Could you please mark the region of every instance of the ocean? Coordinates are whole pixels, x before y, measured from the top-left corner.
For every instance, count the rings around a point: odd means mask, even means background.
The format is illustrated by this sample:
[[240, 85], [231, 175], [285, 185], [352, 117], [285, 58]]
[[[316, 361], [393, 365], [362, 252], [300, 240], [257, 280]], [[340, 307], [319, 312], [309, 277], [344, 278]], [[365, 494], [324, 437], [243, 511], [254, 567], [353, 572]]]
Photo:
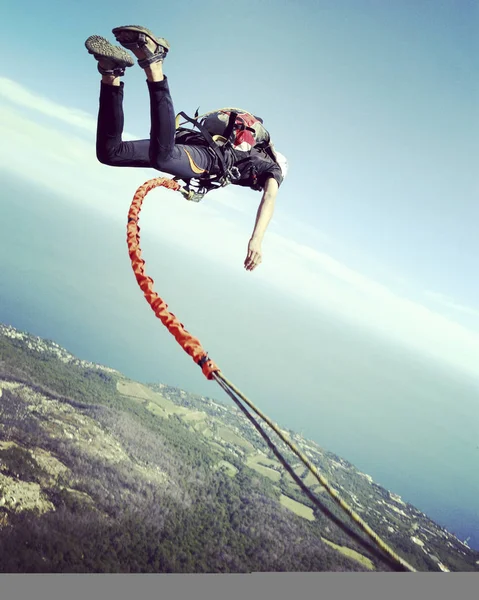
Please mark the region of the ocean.
[[[354, 464], [378, 483], [396, 493], [473, 547], [479, 550], [479, 416], [478, 389], [461, 374], [359, 330], [327, 314], [319, 313], [260, 284], [241, 283], [224, 267], [213, 268], [200, 256], [194, 256], [145, 234], [144, 255], [154, 271], [155, 285], [188, 329], [201, 339], [206, 349], [227, 376], [267, 414], [285, 428], [297, 431]], [[130, 267], [125, 240], [126, 214], [110, 220], [68, 200], [67, 195], [55, 195], [18, 181], [3, 172], [0, 198], [2, 221], [0, 264], [0, 322], [57, 342], [77, 356], [118, 369], [131, 378], [145, 382], [162, 382], [230, 403], [219, 388], [206, 379], [152, 313], [137, 286]]]

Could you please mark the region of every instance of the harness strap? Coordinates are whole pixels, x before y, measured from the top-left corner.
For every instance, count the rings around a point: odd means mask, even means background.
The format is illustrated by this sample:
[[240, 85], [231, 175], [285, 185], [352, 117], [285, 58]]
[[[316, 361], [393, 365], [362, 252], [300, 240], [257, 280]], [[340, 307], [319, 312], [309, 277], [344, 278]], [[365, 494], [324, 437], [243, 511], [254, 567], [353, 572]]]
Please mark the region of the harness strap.
[[[255, 129], [247, 125], [243, 122], [237, 123], [237, 118], [240, 113], [231, 108], [228, 121], [222, 137], [226, 140], [225, 144], [221, 146], [217, 144], [210, 133], [204, 125], [204, 119], [200, 123], [197, 110], [194, 118], [189, 117], [184, 111], [177, 114], [176, 121], [176, 126], [178, 130], [179, 117], [181, 117], [198, 129], [202, 136], [218, 158], [221, 174], [222, 175], [212, 176], [206, 179], [199, 177], [186, 180], [177, 176], [173, 180], [183, 179], [186, 184], [186, 190], [188, 199], [195, 201], [200, 201], [204, 194], [213, 189], [222, 187], [230, 183], [232, 177], [236, 178], [240, 176], [240, 172], [236, 165], [241, 164], [247, 161], [248, 157], [243, 158], [233, 166], [227, 166], [225, 148], [232, 148], [236, 130], [245, 131], [250, 131], [255, 134]], [[257, 190], [257, 174], [254, 168], [250, 174], [252, 178], [252, 188]], [[191, 180], [194, 179], [198, 182], [196, 190], [192, 187]], [[264, 146], [264, 142], [257, 145]], [[262, 119], [258, 120], [262, 123]]]
[[190, 117], [183, 112], [180, 112], [179, 115], [199, 129], [199, 130], [205, 138], [209, 145], [218, 157], [220, 166], [222, 172], [222, 176], [227, 177], [228, 171], [225, 161], [225, 156], [220, 147], [216, 144], [211, 135], [203, 125], [199, 123], [196, 119]]
[[225, 131], [223, 135], [226, 139], [227, 140], [231, 142], [232, 140], [235, 128], [236, 120], [238, 113], [233, 111], [230, 114], [228, 123], [226, 127]]

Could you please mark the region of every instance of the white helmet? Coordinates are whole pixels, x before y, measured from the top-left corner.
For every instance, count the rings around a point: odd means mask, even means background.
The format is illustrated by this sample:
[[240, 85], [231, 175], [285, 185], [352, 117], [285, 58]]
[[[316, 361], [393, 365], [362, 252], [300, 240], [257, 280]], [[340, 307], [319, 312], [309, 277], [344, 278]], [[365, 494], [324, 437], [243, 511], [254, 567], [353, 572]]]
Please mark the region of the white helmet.
[[274, 152], [277, 164], [280, 166], [282, 172], [283, 178], [287, 178], [286, 177], [288, 170], [288, 161], [284, 155], [279, 152], [275, 150], [274, 151]]

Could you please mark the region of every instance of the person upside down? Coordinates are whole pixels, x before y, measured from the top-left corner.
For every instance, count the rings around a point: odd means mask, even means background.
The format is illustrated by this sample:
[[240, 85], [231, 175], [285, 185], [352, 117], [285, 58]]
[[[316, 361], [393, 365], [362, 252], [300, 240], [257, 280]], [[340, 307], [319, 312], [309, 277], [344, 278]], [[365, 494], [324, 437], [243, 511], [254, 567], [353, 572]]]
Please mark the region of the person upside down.
[[[170, 174], [189, 183], [192, 179], [198, 182], [203, 192], [229, 184], [244, 186], [263, 192], [257, 213], [254, 228], [249, 242], [244, 266], [247, 271], [253, 271], [262, 261], [262, 241], [274, 211], [277, 194], [287, 172], [287, 162], [284, 156], [275, 150], [260, 118], [240, 109], [221, 109], [208, 114], [200, 121], [182, 115], [200, 129], [199, 133], [186, 129], [178, 128], [167, 77], [163, 74], [163, 62], [171, 46], [164, 38], [158, 38], [148, 29], [138, 26], [122, 26], [111, 30], [122, 47], [113, 45], [103, 37], [97, 35], [89, 36], [84, 45], [97, 61], [101, 78], [96, 148], [97, 159], [103, 164], [120, 167], [148, 167]], [[120, 78], [135, 62], [124, 48], [131, 51], [138, 60], [138, 65], [145, 71], [150, 101], [151, 127], [149, 140], [122, 141], [124, 122], [123, 105], [124, 83]]]

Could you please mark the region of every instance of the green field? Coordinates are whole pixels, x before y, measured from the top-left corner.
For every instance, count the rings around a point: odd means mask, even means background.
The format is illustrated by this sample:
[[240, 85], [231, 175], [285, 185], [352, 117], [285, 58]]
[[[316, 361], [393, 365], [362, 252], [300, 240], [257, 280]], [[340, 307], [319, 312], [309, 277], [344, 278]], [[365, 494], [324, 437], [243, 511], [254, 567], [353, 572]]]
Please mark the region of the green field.
[[265, 463], [275, 465], [279, 464], [277, 462], [267, 458], [260, 454], [257, 454], [253, 456], [249, 456], [246, 462], [247, 466], [251, 468], [275, 482], [279, 482], [281, 478], [281, 474], [279, 471], [272, 469], [265, 465], [259, 463]]
[[249, 451], [254, 451], [255, 449], [253, 445], [249, 442], [235, 433], [230, 429], [226, 427], [218, 427], [218, 434], [221, 438], [227, 442], [231, 443], [231, 444], [239, 446]]
[[282, 494], [280, 498], [281, 504], [286, 508], [290, 510], [299, 516], [306, 519], [310, 521], [314, 521], [315, 517], [312, 508], [308, 507], [303, 504], [296, 501]]
[[159, 406], [156, 404], [152, 402], [148, 402], [146, 406], [147, 410], [148, 410], [157, 416], [159, 416], [163, 418], [167, 418], [168, 417], [168, 413]]
[[359, 553], [349, 548], [344, 546], [340, 546], [324, 538], [321, 538], [324, 543], [328, 544], [328, 545], [344, 555], [360, 563], [367, 568], [374, 571], [374, 565], [371, 560]]
[[201, 412], [197, 411], [193, 411], [183, 415], [183, 420], [188, 421], [204, 421], [207, 417], [206, 413]]
[[204, 435], [211, 435], [211, 431], [210, 431], [207, 423], [203, 421], [202, 421], [194, 423], [194, 427], [195, 431]]
[[294, 470], [295, 474], [301, 478], [305, 475], [307, 469], [306, 468], [304, 465], [301, 465], [294, 468]]
[[[190, 411], [186, 408], [176, 405], [171, 401], [165, 398], [159, 393], [153, 391], [140, 383], [127, 381], [123, 380], [124, 381], [118, 381], [117, 388], [121, 394], [141, 402], [147, 405], [148, 410], [163, 417], [172, 414], [178, 414], [183, 415], [191, 412], [194, 414], [198, 411]], [[156, 412], [151, 408], [154, 404], [161, 408], [164, 412]]]
[[256, 455], [254, 458], [255, 462], [264, 466], [269, 467], [274, 467], [278, 468], [281, 464], [276, 460], [270, 459], [261, 455]]
[[221, 460], [216, 466], [216, 468], [225, 470], [230, 477], [233, 477], [237, 474], [238, 470], [236, 467], [227, 461], [223, 460]]
[[279, 467], [279, 462], [275, 460], [270, 459], [266, 457], [261, 453], [257, 453], [249, 456], [248, 459], [249, 466], [254, 463], [255, 464], [260, 464], [266, 467]]
[[225, 452], [225, 448], [223, 446], [212, 440], [208, 440], [207, 442], [209, 445], [210, 446], [216, 449], [221, 451], [223, 453]]
[[317, 478], [312, 473], [308, 471], [308, 474], [304, 480], [303, 478], [304, 483], [308, 486], [313, 487], [317, 485], [320, 485]]
[[248, 466], [250, 466], [250, 467], [259, 473], [267, 477], [273, 481], [276, 482], [280, 481], [281, 477], [281, 475], [279, 472], [263, 466], [259, 464], [254, 463]]

